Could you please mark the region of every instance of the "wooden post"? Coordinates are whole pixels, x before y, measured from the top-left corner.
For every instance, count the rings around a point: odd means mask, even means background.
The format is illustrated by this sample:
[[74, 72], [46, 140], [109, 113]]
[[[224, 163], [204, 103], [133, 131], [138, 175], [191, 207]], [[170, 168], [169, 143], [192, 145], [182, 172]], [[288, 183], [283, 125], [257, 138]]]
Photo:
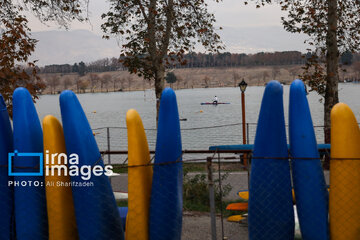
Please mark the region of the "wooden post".
[[209, 193], [210, 207], [211, 225], [211, 233], [212, 237], [211, 238], [212, 240], [216, 240], [216, 216], [215, 201], [214, 186], [212, 172], [212, 159], [211, 157], [207, 157], [207, 165], [208, 179]]

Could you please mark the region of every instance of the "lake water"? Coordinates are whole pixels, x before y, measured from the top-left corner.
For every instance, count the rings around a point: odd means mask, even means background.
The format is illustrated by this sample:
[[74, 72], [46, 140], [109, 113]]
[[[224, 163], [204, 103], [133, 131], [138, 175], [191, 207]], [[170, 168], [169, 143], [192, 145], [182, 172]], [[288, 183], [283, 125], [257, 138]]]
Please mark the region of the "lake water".
[[[241, 124], [241, 105], [239, 88], [211, 88], [207, 89], [196, 89], [176, 90], [180, 118], [186, 118], [188, 121], [181, 121], [183, 149], [208, 149], [209, 146], [216, 145], [238, 144], [242, 143]], [[91, 125], [94, 130], [100, 150], [106, 150], [106, 129], [97, 129], [105, 127], [117, 127], [110, 130], [111, 150], [127, 150], [127, 141], [125, 116], [128, 109], [135, 108], [142, 118], [147, 133], [150, 149], [154, 149], [156, 140], [155, 121], [155, 97], [153, 89], [148, 91], [83, 94], [77, 95], [80, 101]], [[265, 87], [249, 86], [246, 91], [246, 120], [249, 124], [249, 141], [253, 143], [262, 96], [264, 91]], [[339, 100], [351, 106], [359, 122], [360, 118], [360, 84], [339, 84]], [[40, 119], [49, 113], [61, 119], [59, 104], [59, 95], [42, 95], [36, 104]], [[320, 96], [312, 91], [308, 96], [314, 125], [323, 126], [323, 104], [319, 102]], [[288, 116], [289, 86], [284, 86], [284, 106], [286, 123]], [[210, 102], [216, 94], [221, 102], [228, 102], [232, 104], [215, 106], [209, 105], [200, 105], [201, 102]], [[323, 131], [321, 127], [315, 127], [319, 144], [323, 142]]]

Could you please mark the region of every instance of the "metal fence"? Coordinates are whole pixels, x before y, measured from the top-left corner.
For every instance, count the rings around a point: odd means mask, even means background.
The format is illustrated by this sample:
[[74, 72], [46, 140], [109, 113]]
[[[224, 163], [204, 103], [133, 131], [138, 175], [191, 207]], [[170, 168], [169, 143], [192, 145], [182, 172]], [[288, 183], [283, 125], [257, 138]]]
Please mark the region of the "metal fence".
[[[242, 143], [241, 123], [222, 125], [200, 128], [182, 129], [183, 152], [182, 157], [184, 174], [183, 179], [183, 194], [182, 239], [249, 239], [248, 212], [249, 187], [251, 160], [252, 156], [250, 150], [227, 151], [209, 151], [208, 146], [213, 145], [223, 145], [238, 144]], [[111, 183], [114, 191], [127, 192], [127, 183], [128, 179], [127, 170], [127, 135], [126, 128], [118, 127], [94, 128], [94, 133], [103, 156], [105, 163], [114, 164], [118, 168], [123, 168], [119, 176], [111, 178]], [[247, 143], [253, 144], [257, 124], [249, 123], [246, 125], [247, 137]], [[146, 129], [147, 136], [150, 149], [155, 149], [156, 129]], [[294, 218], [294, 235], [297, 239], [301, 239], [300, 227], [297, 216], [295, 204], [293, 210]], [[273, 211], [274, 219], [281, 213], [273, 206], [268, 206], [260, 211]], [[279, 236], [283, 228], [279, 226], [273, 226], [274, 236]], [[145, 166], [138, 166], [139, 168], [153, 166], [155, 151], [151, 150], [151, 162]], [[331, 156], [328, 151], [322, 151], [321, 158], [322, 162]], [[329, 185], [329, 170], [324, 170], [326, 182]], [[272, 184], [276, 185], [280, 180], [276, 180], [277, 173], [270, 173], [274, 175]], [[314, 126], [317, 133], [323, 132], [323, 126]], [[293, 159], [289, 159], [289, 169], [291, 169], [291, 163]], [[263, 197], [265, 202], [268, 197], [265, 193]], [[287, 183], [292, 186], [293, 182]], [[259, 229], [261, 235], [263, 230]], [[199, 141], [202, 144], [196, 145]]]
[[[248, 162], [251, 163], [251, 151], [240, 151], [183, 151], [183, 164], [184, 174], [183, 183], [183, 197], [184, 201], [183, 208], [182, 239], [249, 239], [248, 210], [250, 168], [251, 164], [244, 166], [244, 156], [249, 157]], [[294, 224], [293, 235], [298, 239], [302, 239], [300, 229], [296, 208], [295, 197], [290, 197]], [[126, 191], [127, 174], [122, 174], [117, 178], [113, 178], [112, 184], [115, 191]], [[274, 220], [284, 214], [274, 206], [269, 205], [258, 210], [262, 215], [271, 212]], [[270, 228], [275, 240], [283, 234], [284, 227], [275, 225]], [[270, 184], [275, 186], [285, 180], [279, 178], [277, 171], [268, 173], [273, 180]], [[268, 194], [269, 189], [261, 188], [258, 190], [263, 193], [263, 201], [266, 202], [274, 197]], [[321, 162], [331, 155], [327, 150], [322, 150], [321, 155]], [[296, 159], [282, 159], [282, 161], [288, 162], [289, 176], [291, 175], [291, 163]], [[324, 170], [326, 184], [329, 184], [329, 170]], [[263, 229], [259, 228], [258, 234], [262, 234], [270, 229]], [[196, 155], [198, 158], [186, 158], [186, 154]], [[285, 183], [292, 187], [293, 180]], [[126, 154], [126, 152], [114, 152], [120, 154]], [[121, 166], [126, 169], [128, 165], [125, 164]], [[318, 222], [324, 220], [319, 217]], [[154, 164], [150, 163], [146, 166], [151, 166]], [[169, 161], [168, 165], [174, 164]]]
[[[196, 128], [181, 128], [182, 144], [182, 148], [189, 151], [184, 158], [189, 159], [199, 157], [195, 155], [192, 155], [191, 151], [204, 150], [208, 150], [209, 146], [220, 145], [234, 145], [243, 143], [242, 127], [242, 123], [235, 123], [231, 124], [217, 125], [211, 126], [207, 126]], [[127, 142], [127, 127], [102, 127], [100, 128], [92, 129], [100, 150], [104, 152], [119, 151], [127, 151], [128, 147]], [[247, 144], [253, 144], [254, 142], [257, 124], [255, 123], [246, 123], [246, 133]], [[156, 143], [156, 129], [145, 129], [146, 134], [149, 147], [149, 149], [154, 150]], [[107, 155], [104, 160], [109, 163], [115, 164], [119, 164], [126, 161], [126, 155], [117, 155], [119, 154], [113, 156]], [[317, 143], [324, 143], [324, 126], [314, 126], [316, 137], [317, 135]], [[202, 157], [207, 157], [203, 155]]]
[[[251, 151], [247, 150], [231, 151], [220, 151], [198, 150], [184, 150], [182, 155], [184, 172], [183, 185], [184, 211], [182, 217], [182, 239], [248, 239], [249, 233], [247, 214], [249, 194], [249, 186], [251, 159]], [[101, 148], [103, 154], [108, 157], [104, 162], [117, 163], [121, 158], [120, 167], [127, 170], [127, 150], [115, 150], [111, 143], [111, 128], [105, 128], [108, 135], [105, 147]], [[127, 191], [127, 174], [123, 172], [120, 176], [112, 178], [112, 184], [114, 191]], [[300, 227], [297, 219], [295, 222], [295, 235], [297, 239], [301, 239]], [[272, 209], [274, 217], [281, 213], [276, 209], [269, 205], [267, 210]], [[274, 226], [273, 232], [281, 236], [280, 232], [282, 228], [278, 226]], [[329, 170], [323, 171], [328, 185], [329, 182]], [[321, 161], [330, 156], [328, 152], [324, 151], [322, 155]], [[152, 160], [155, 152], [151, 151]], [[243, 163], [249, 161], [249, 166]], [[193, 129], [193, 131], [198, 131], [201, 129]], [[155, 131], [151, 128], [148, 132]], [[264, 197], [265, 201], [267, 197], [265, 193]], [[292, 162], [289, 160], [290, 168]], [[250, 130], [250, 123], [247, 129]], [[154, 164], [149, 163], [148, 167]], [[276, 184], [276, 179], [272, 184]], [[296, 215], [296, 209], [293, 213]], [[277, 173], [273, 173], [275, 177]], [[261, 228], [259, 232], [261, 235]]]

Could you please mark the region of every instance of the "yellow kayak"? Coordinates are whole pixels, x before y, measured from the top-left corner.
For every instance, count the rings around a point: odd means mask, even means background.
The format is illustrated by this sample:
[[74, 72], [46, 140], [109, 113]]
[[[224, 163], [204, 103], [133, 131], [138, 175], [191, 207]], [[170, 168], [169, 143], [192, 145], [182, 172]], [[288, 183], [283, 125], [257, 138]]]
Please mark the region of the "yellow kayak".
[[150, 155], [146, 136], [142, 122], [140, 117], [136, 110], [130, 109], [127, 113], [126, 118], [128, 137], [128, 211], [126, 225], [126, 240], [145, 240], [149, 239], [149, 214], [152, 178], [152, 166], [138, 166], [141, 165], [145, 165], [150, 163]]
[[336, 240], [352, 240], [359, 239], [360, 233], [360, 189], [359, 185], [360, 181], [360, 160], [351, 160], [351, 158], [360, 158], [360, 131], [355, 116], [349, 107], [343, 103], [338, 103], [333, 108], [331, 112], [331, 149], [330, 176], [329, 204], [330, 228], [331, 239]]
[[[52, 154], [59, 153], [66, 153], [65, 143], [62, 126], [54, 116], [48, 115], [43, 120], [44, 154], [49, 155], [48, 162], [46, 156], [44, 158], [44, 162], [45, 166], [44, 171], [46, 174], [46, 168], [48, 168], [50, 175], [45, 175], [46, 196], [47, 202], [48, 225], [49, 229], [49, 240], [69, 240], [78, 239], [78, 236], [71, 187], [63, 186], [58, 186], [62, 183], [70, 183], [70, 179], [69, 175], [65, 176], [63, 170], [58, 177], [58, 171], [54, 170], [55, 174], [51, 175], [51, 166], [53, 166], [51, 159]], [[58, 159], [56, 156], [54, 164], [58, 165]]]

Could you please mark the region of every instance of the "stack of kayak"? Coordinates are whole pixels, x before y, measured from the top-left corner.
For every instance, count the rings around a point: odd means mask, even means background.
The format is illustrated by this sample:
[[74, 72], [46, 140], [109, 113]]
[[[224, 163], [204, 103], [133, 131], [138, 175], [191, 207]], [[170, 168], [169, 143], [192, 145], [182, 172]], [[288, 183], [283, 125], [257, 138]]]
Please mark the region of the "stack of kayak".
[[[106, 172], [108, 170], [103, 161], [88, 121], [78, 99], [72, 91], [63, 91], [60, 96], [60, 103], [62, 124], [53, 116], [49, 115], [44, 118], [41, 126], [31, 95], [25, 88], [17, 88], [13, 95], [13, 131], [4, 100], [0, 96], [0, 159], [2, 167], [0, 171], [0, 194], [1, 224], [0, 239], [32, 239], [36, 240], [47, 239], [125, 239], [124, 231], [116, 201]], [[181, 239], [182, 211], [182, 153], [179, 118], [175, 93], [170, 89], [165, 89], [162, 95], [160, 108], [155, 162], [153, 167], [150, 163], [150, 155], [141, 118], [135, 110], [129, 110], [126, 117], [129, 141], [128, 206], [126, 230], [126, 239]]]
[[296, 208], [302, 239], [358, 239], [360, 226], [360, 189], [358, 185], [360, 178], [360, 151], [360, 131], [354, 115], [347, 105], [340, 103], [334, 106], [331, 113], [331, 147], [330, 176], [330, 195], [328, 192], [318, 151], [315, 135], [305, 88], [302, 80], [295, 80], [290, 87], [289, 116], [289, 139], [290, 147], [288, 153], [283, 106], [283, 89], [280, 83], [276, 81], [272, 81], [267, 84], [262, 100], [255, 140], [251, 167], [248, 216], [249, 226], [249, 239], [254, 240], [264, 239], [269, 240], [284, 240], [294, 239], [294, 212], [292, 191], [294, 191]]

